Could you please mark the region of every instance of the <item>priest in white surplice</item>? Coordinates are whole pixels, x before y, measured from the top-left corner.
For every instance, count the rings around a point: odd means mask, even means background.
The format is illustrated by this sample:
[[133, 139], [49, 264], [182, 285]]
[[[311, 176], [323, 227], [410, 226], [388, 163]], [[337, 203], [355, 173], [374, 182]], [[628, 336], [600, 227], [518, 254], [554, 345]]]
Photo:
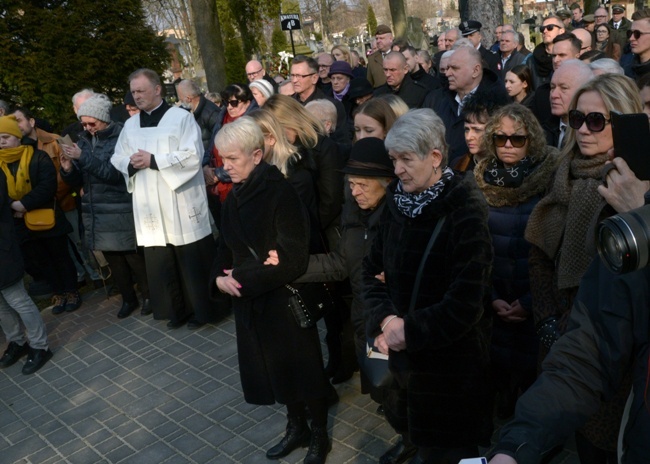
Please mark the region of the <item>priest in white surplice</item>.
[[162, 88], [159, 76], [153, 70], [141, 69], [129, 76], [130, 88], [140, 112], [129, 119], [120, 134], [111, 162], [125, 177], [128, 191], [132, 193], [134, 217], [138, 244], [144, 248], [153, 313], [155, 319], [169, 319], [168, 328], [178, 328], [188, 321], [188, 328], [198, 328], [216, 317], [215, 304], [209, 300], [208, 285], [210, 269], [215, 253], [215, 244], [211, 232], [204, 177], [201, 169], [202, 143], [200, 128], [191, 114], [182, 109], [169, 106], [162, 98]]

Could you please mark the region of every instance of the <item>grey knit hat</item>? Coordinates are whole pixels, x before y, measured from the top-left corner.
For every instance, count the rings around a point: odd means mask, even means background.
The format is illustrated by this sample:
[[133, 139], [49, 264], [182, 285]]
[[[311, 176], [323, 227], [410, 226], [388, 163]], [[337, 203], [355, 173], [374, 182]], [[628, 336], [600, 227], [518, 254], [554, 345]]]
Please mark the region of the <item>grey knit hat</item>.
[[79, 119], [83, 116], [93, 117], [98, 120], [109, 123], [111, 120], [110, 113], [112, 106], [110, 99], [105, 94], [96, 94], [84, 102], [79, 108], [77, 115]]
[[261, 92], [266, 98], [270, 98], [274, 93], [273, 86], [269, 82], [264, 79], [259, 79], [249, 83], [249, 88], [255, 88]]

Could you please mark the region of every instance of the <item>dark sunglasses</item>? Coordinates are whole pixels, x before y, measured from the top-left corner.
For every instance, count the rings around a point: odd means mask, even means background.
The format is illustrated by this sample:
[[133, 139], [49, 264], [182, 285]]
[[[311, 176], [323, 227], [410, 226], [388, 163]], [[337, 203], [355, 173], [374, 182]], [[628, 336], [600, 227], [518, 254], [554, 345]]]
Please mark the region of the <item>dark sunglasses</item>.
[[551, 31], [555, 28], [561, 28], [560, 26], [553, 24], [549, 24], [551, 25], [541, 26], [540, 25], [539, 29], [542, 34], [545, 30]]
[[629, 39], [633, 36], [635, 40], [637, 40], [642, 36], [640, 35], [650, 34], [650, 32], [644, 32], [637, 30], [627, 30], [626, 35], [627, 33], [627, 38]]
[[577, 130], [581, 128], [584, 123], [586, 123], [587, 129], [592, 132], [599, 132], [603, 131], [605, 127], [611, 120], [606, 118], [602, 113], [596, 112], [591, 112], [586, 115], [578, 110], [569, 110], [569, 126], [572, 128]]
[[515, 135], [497, 134], [493, 134], [493, 141], [497, 147], [504, 147], [509, 139], [511, 144], [514, 148], [519, 148], [523, 147], [526, 143], [528, 136], [526, 135]]
[[227, 101], [227, 106], [236, 107], [240, 104], [240, 100], [234, 99], [236, 100], [231, 100]]

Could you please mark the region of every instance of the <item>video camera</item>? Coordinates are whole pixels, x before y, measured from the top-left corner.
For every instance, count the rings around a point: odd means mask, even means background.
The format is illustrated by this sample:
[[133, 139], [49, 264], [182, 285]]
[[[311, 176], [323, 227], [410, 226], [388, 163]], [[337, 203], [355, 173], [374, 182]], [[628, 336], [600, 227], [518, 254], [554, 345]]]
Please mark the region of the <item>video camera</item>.
[[612, 272], [618, 274], [626, 273], [641, 269], [649, 264], [650, 252], [650, 204], [637, 209], [610, 217], [601, 222], [598, 227], [597, 242], [598, 251], [603, 261]]

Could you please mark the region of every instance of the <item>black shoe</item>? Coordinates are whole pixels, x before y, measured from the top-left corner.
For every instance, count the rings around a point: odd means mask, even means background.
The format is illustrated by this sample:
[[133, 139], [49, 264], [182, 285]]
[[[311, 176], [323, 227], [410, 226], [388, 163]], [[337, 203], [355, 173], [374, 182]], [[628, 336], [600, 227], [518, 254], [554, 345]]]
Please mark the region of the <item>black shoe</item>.
[[167, 323], [167, 328], [172, 329], [176, 329], [181, 327], [186, 324], [190, 316], [186, 316], [179, 320], [169, 320]]
[[61, 314], [66, 310], [67, 299], [65, 294], [55, 294], [52, 298], [53, 307], [52, 308], [52, 314], [56, 315]]
[[76, 291], [74, 292], [67, 292], [66, 297], [65, 312], [72, 312], [76, 310], [80, 307], [82, 302], [81, 295]]
[[3, 355], [0, 359], [0, 368], [4, 368], [9, 367], [17, 362], [22, 356], [26, 355], [29, 351], [29, 347], [27, 343], [20, 345], [15, 342], [10, 342], [7, 347]]
[[143, 300], [142, 308], [140, 314], [142, 316], [146, 316], [151, 315], [153, 311], [151, 307], [150, 300], [151, 299], [147, 298]]
[[117, 315], [117, 318], [122, 319], [127, 317], [139, 306], [139, 302], [137, 300], [133, 303], [129, 303], [125, 301], [123, 302], [122, 306]]
[[312, 426], [312, 431], [309, 449], [305, 458], [302, 464], [324, 464], [326, 460], [327, 455], [331, 449], [331, 444], [328, 435], [326, 427]]
[[48, 349], [46, 350], [31, 349], [27, 361], [23, 367], [22, 372], [24, 375], [28, 375], [32, 374], [36, 372], [42, 367], [51, 359], [53, 355], [52, 351]]
[[384, 415], [385, 417], [385, 411], [383, 405], [379, 405], [376, 410], [376, 414], [383, 417]]
[[187, 324], [187, 328], [190, 330], [196, 330], [200, 328], [206, 324], [199, 321], [195, 319], [191, 319]]
[[416, 446], [410, 443], [405, 443], [402, 437], [398, 442], [385, 453], [380, 457], [379, 464], [400, 464], [405, 462], [416, 454], [417, 450]]
[[267, 459], [276, 460], [285, 456], [286, 456], [299, 447], [306, 447], [309, 445], [310, 441], [311, 432], [304, 417], [288, 417], [288, 421], [285, 435], [280, 442], [271, 448], [266, 453]]

